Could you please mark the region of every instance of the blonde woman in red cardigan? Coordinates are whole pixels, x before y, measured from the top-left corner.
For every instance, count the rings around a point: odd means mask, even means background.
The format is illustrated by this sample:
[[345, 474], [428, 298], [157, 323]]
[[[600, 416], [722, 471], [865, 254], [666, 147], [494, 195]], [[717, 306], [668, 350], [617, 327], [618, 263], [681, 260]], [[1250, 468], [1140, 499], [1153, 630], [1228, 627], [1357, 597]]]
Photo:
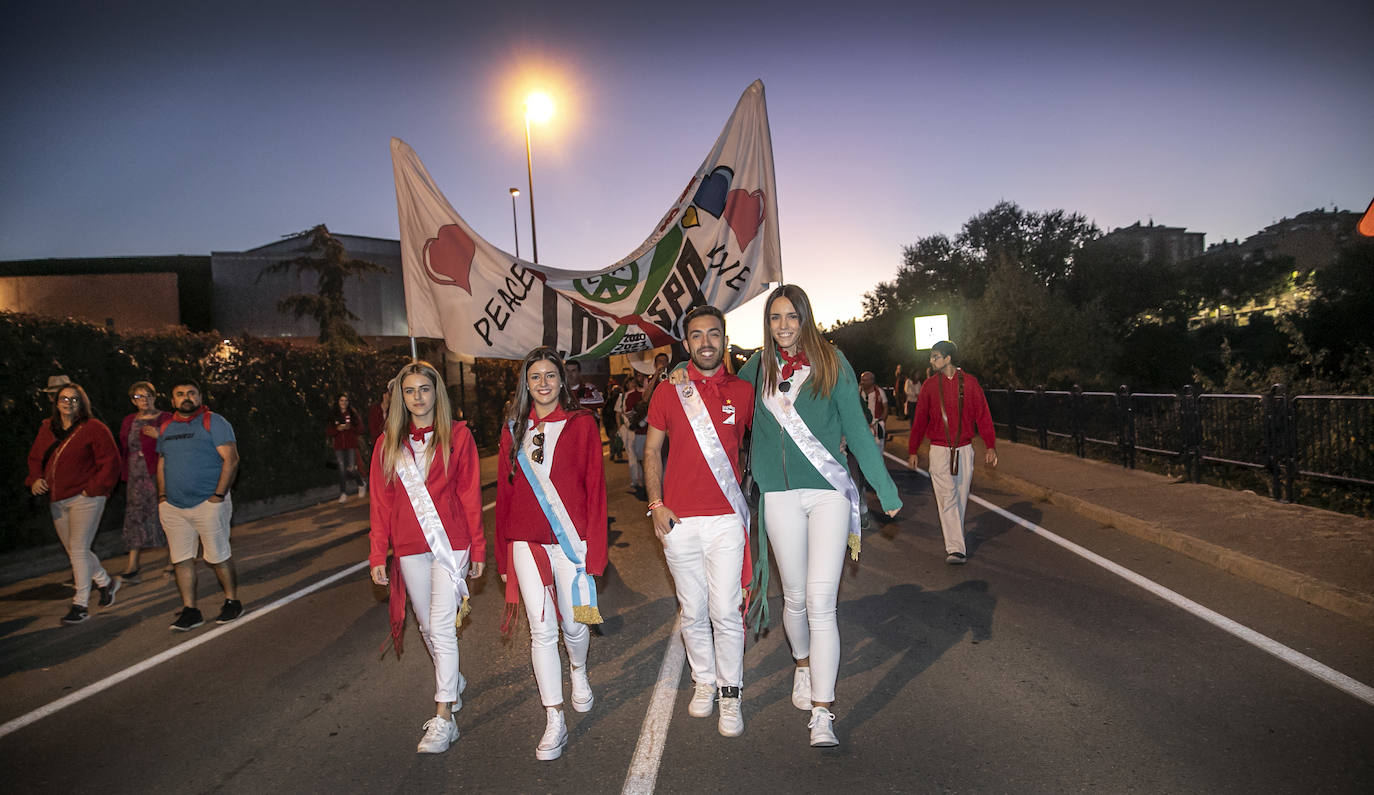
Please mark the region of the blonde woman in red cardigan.
[[64, 624], [80, 623], [88, 618], [88, 604], [93, 582], [100, 592], [99, 604], [103, 607], [112, 604], [121, 582], [106, 571], [91, 548], [107, 498], [119, 481], [121, 460], [114, 438], [107, 426], [93, 417], [90, 400], [82, 387], [69, 383], [58, 390], [51, 418], [41, 425], [28, 456], [28, 476], [25, 482], [33, 495], [47, 495], [54, 526], [71, 562], [76, 593], [69, 611], [61, 620]]
[[390, 587], [391, 636], [399, 656], [408, 596], [436, 669], [436, 715], [424, 724], [425, 732], [416, 750], [421, 753], [440, 753], [447, 750], [459, 734], [454, 715], [461, 707], [461, 694], [466, 684], [460, 673], [456, 626], [461, 605], [467, 594], [466, 576], [481, 577], [485, 563], [485, 541], [481, 520], [479, 460], [473, 437], [463, 421], [453, 421], [449, 400], [439, 373], [428, 362], [418, 361], [404, 366], [392, 383], [388, 419], [373, 456], [370, 481], [370, 575], [376, 584]]
[[519, 601], [523, 599], [531, 633], [531, 654], [535, 677], [546, 714], [546, 729], [536, 749], [537, 760], [553, 760], [562, 755], [568, 736], [563, 710], [563, 683], [557, 643], [560, 625], [569, 657], [572, 707], [579, 712], [588, 712], [595, 702], [586, 667], [590, 633], [588, 624], [601, 623], [593, 577], [602, 574], [607, 562], [607, 507], [600, 435], [592, 412], [580, 408], [568, 387], [563, 360], [553, 348], [539, 347], [524, 357], [521, 380], [500, 442], [496, 510], [496, 563], [507, 590], [507, 617], [502, 630], [511, 631]]

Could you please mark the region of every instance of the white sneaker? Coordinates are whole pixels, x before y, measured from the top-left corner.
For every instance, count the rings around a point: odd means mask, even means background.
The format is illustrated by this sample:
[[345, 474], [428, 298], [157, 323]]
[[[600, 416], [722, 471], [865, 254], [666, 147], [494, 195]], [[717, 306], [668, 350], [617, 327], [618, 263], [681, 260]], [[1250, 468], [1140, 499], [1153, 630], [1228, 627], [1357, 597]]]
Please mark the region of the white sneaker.
[[712, 714], [716, 695], [716, 687], [711, 684], [695, 683], [694, 692], [689, 704], [688, 713], [694, 717], [707, 717]]
[[808, 711], [812, 709], [810, 666], [800, 666], [795, 668], [791, 700], [794, 706], [799, 709]]
[[583, 713], [589, 712], [592, 708], [594, 703], [594, 695], [589, 680], [585, 663], [582, 667], [570, 667], [571, 693], [571, 701], [572, 707], [576, 712]]
[[367, 496], [367, 486], [365, 482], [358, 487], [357, 492], [357, 498], [363, 498]]
[[810, 730], [810, 745], [814, 747], [832, 747], [838, 745], [838, 739], [833, 730], [834, 716], [826, 707], [812, 707], [810, 720], [808, 726]]
[[551, 761], [560, 757], [567, 742], [568, 734], [562, 711], [557, 707], [546, 707], [547, 718], [546, 729], [536, 750], [536, 759], [543, 761]]
[[341, 504], [348, 502], [348, 495], [345, 493], [341, 493], [338, 498], [337, 502]]
[[744, 723], [742, 715], [742, 704], [736, 688], [729, 688], [735, 691], [735, 695], [725, 695], [723, 691], [719, 701], [718, 731], [721, 735], [727, 737], [738, 737], [744, 733]]
[[451, 705], [451, 712], [455, 714], [460, 711], [463, 705], [461, 695], [464, 691], [466, 687], [466, 680], [460, 672], [458, 676], [457, 693]]
[[436, 716], [424, 723], [425, 734], [417, 746], [417, 752], [435, 754], [445, 752], [458, 737], [459, 733], [456, 722], [453, 718], [446, 719]]

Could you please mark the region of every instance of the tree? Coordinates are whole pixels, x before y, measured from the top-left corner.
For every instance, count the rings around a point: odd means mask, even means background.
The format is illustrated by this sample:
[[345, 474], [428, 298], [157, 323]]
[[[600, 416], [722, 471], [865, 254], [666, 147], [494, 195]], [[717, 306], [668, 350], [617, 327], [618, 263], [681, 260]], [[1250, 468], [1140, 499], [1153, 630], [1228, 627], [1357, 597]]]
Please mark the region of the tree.
[[280, 273], [293, 270], [300, 274], [310, 270], [318, 276], [316, 294], [293, 294], [280, 299], [277, 304], [279, 311], [291, 314], [298, 319], [308, 314], [319, 324], [319, 343], [331, 347], [362, 346], [363, 341], [349, 321], [360, 319], [347, 308], [343, 287], [348, 279], [370, 273], [386, 273], [388, 268], [371, 262], [349, 257], [343, 246], [322, 223], [311, 229], [289, 237], [309, 240], [308, 244], [300, 256], [278, 262], [263, 269], [257, 280], [270, 273]]

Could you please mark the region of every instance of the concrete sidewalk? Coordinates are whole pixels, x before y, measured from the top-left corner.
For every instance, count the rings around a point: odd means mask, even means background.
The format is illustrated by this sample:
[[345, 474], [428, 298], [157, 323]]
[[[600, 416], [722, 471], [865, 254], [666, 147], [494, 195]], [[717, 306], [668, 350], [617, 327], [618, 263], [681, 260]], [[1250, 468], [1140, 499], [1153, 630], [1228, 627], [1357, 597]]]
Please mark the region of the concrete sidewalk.
[[[1300, 505], [1280, 503], [1254, 493], [1176, 481], [1160, 475], [998, 439], [999, 466], [993, 469], [977, 458], [974, 483], [992, 481], [1034, 498], [1045, 500], [1115, 528], [1172, 549], [1236, 575], [1360, 621], [1374, 625], [1374, 521]], [[889, 452], [906, 457], [908, 422], [894, 418], [889, 421]]]

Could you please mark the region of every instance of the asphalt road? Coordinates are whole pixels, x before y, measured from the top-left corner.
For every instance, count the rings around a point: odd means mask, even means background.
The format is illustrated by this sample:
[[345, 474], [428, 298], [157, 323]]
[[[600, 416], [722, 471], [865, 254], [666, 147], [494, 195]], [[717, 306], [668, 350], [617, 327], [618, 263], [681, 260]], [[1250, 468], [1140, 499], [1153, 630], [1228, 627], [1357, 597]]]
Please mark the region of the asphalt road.
[[[807, 715], [789, 704], [791, 659], [780, 623], [781, 601], [773, 575], [773, 628], [746, 650], [745, 736], [723, 739], [711, 719], [687, 716], [688, 678], [680, 675], [655, 781], [658, 792], [1064, 792], [1368, 792], [1374, 789], [1374, 708], [986, 509], [970, 505], [970, 564], [946, 566], [928, 483], [917, 474], [891, 464], [906, 504], [898, 518], [866, 535], [861, 563], [847, 566], [839, 600], [843, 653], [835, 712], [839, 747], [815, 750], [807, 745]], [[414, 754], [422, 723], [432, 712], [432, 667], [412, 623], [403, 657], [381, 652], [387, 629], [384, 596], [356, 565], [367, 556], [365, 504], [332, 504], [236, 528], [235, 549], [250, 617], [212, 637], [213, 623], [185, 635], [167, 631], [178, 605], [173, 585], [156, 579], [122, 590], [116, 606], [73, 628], [57, 624], [69, 594], [58, 574], [0, 589], [0, 723], [12, 721], [163, 652], [201, 644], [17, 729], [0, 729], [0, 778], [9, 792], [407, 791], [618, 792], [631, 766], [676, 617], [670, 579], [641, 504], [627, 493], [624, 465], [610, 465], [612, 568], [600, 584], [605, 623], [592, 638], [590, 662], [597, 706], [586, 715], [568, 712], [571, 739], [562, 760], [533, 759], [544, 721], [529, 665], [527, 626], [506, 642], [498, 631], [503, 592], [493, 571], [475, 589], [474, 608], [460, 641], [461, 667], [468, 680], [455, 748], [438, 757]], [[1279, 595], [1044, 503], [978, 486], [976, 494], [1362, 682], [1374, 683], [1374, 640], [1368, 627]], [[208, 570], [201, 577], [202, 606], [213, 616], [220, 599]], [[268, 612], [267, 606], [342, 571], [340, 579]]]

